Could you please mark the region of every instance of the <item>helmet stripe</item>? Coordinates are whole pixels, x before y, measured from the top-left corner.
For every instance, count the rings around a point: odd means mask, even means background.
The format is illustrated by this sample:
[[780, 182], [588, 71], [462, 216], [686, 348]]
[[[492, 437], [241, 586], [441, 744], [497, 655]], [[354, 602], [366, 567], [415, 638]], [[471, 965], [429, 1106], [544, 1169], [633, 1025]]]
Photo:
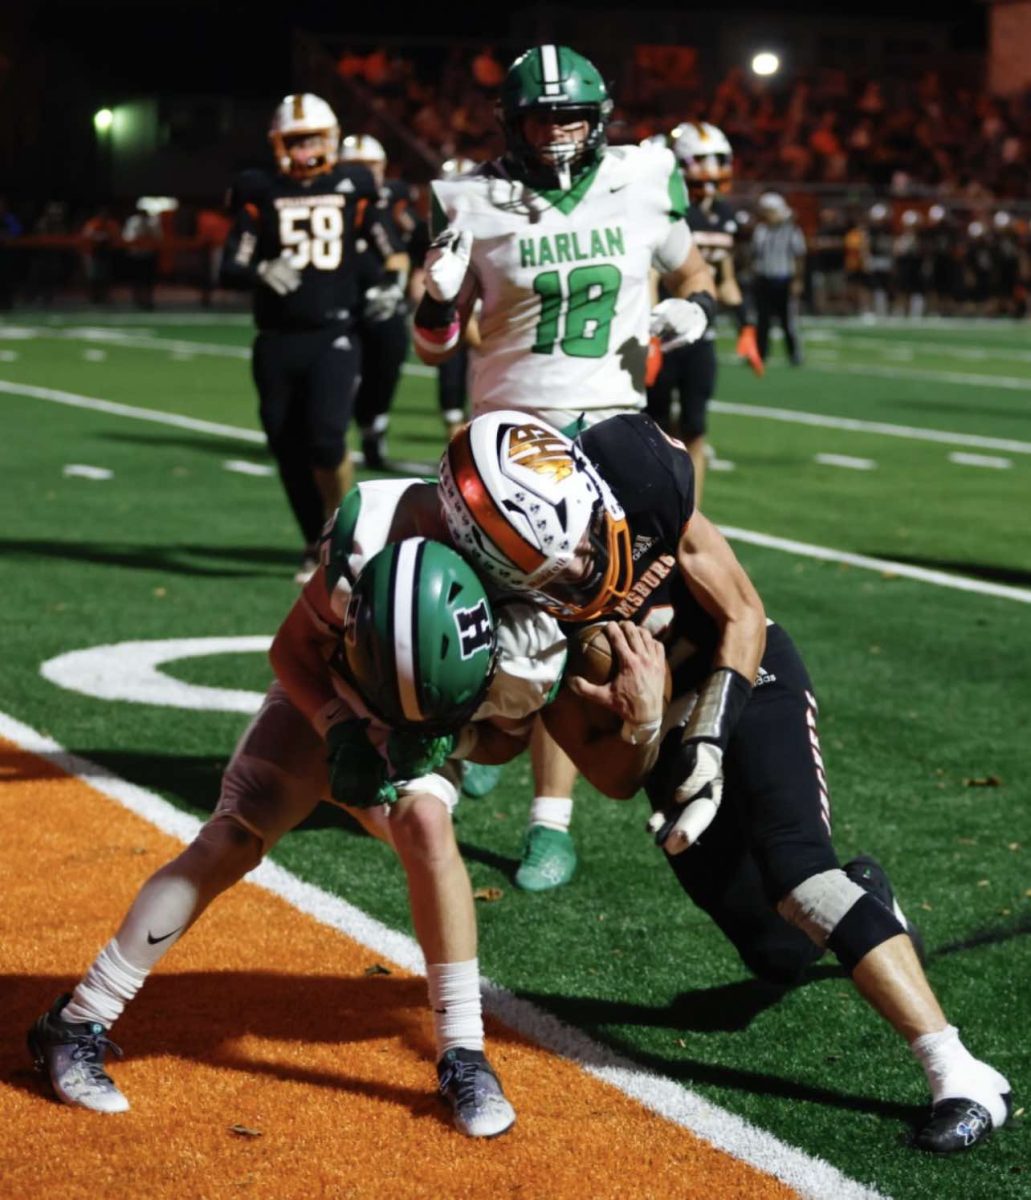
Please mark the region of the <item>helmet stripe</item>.
[[560, 77], [558, 53], [555, 45], [550, 44], [540, 46], [540, 53], [542, 80], [545, 96], [563, 96]]
[[474, 459], [468, 426], [450, 442], [447, 452], [455, 484], [475, 523], [509, 561], [526, 574], [531, 574], [545, 564], [546, 558], [539, 550], [521, 536], [502, 512], [484, 481]]
[[419, 565], [426, 539], [407, 539], [399, 544], [395, 565], [396, 574], [393, 583], [393, 638], [396, 676], [401, 710], [407, 720], [421, 721], [423, 717], [416, 676], [417, 638], [416, 624], [418, 603], [417, 584]]

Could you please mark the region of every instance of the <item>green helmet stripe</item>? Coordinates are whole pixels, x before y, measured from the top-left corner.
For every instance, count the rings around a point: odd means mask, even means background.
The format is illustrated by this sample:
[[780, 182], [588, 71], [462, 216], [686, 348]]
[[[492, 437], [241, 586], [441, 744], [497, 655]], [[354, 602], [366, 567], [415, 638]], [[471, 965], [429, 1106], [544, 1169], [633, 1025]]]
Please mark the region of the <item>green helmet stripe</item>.
[[417, 665], [418, 643], [418, 632], [417, 628], [419, 567], [425, 545], [425, 539], [419, 538], [400, 542], [394, 565], [395, 575], [392, 585], [394, 602], [393, 623], [393, 638], [397, 683], [401, 709], [406, 719], [417, 722], [424, 719], [418, 685], [419, 674]]
[[541, 71], [541, 77], [545, 96], [563, 96], [559, 66], [558, 48], [554, 45], [544, 45], [539, 48]]

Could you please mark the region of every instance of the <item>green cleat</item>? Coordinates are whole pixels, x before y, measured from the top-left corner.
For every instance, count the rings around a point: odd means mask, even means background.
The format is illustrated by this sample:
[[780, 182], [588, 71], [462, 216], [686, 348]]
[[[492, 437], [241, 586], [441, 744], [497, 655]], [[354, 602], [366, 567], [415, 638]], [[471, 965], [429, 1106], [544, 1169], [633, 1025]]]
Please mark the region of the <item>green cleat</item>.
[[497, 784], [503, 768], [499, 765], [480, 764], [466, 761], [463, 764], [461, 790], [463, 795], [473, 798], [482, 798], [491, 792]]
[[515, 884], [523, 890], [539, 892], [562, 886], [572, 880], [577, 864], [577, 857], [572, 837], [568, 832], [555, 830], [541, 825], [531, 825], [524, 840], [521, 864], [515, 876]]

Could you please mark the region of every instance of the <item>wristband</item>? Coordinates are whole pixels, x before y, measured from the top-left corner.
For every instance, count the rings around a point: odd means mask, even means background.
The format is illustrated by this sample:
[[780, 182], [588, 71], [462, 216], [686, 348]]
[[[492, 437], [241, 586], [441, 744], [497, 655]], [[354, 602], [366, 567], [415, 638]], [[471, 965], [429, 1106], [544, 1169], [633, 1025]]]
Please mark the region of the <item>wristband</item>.
[[698, 740], [715, 743], [725, 750], [733, 730], [752, 692], [752, 687], [741, 674], [729, 667], [721, 667], [712, 673], [699, 688], [697, 701], [682, 735], [682, 742]]
[[716, 313], [716, 302], [713, 296], [707, 292], [698, 291], [691, 294], [685, 299], [696, 304], [704, 311], [708, 324], [711, 324], [715, 317]]
[[636, 723], [624, 721], [620, 731], [620, 736], [622, 740], [634, 746], [646, 746], [652, 744], [658, 738], [662, 723], [662, 718], [658, 717], [651, 721]]

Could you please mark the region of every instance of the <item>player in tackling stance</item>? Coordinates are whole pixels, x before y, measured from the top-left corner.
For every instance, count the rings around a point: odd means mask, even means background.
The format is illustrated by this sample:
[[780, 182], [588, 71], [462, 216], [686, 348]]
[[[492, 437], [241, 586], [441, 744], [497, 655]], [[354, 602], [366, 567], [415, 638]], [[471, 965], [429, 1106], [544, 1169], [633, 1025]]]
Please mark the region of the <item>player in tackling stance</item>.
[[475, 912], [469, 880], [455, 841], [451, 815], [457, 801], [458, 759], [474, 752], [487, 761], [504, 761], [525, 746], [527, 716], [539, 708], [561, 675], [566, 643], [554, 620], [522, 603], [493, 610], [476, 575], [457, 553], [426, 535], [449, 541], [435, 486], [417, 479], [363, 483], [351, 491], [323, 534], [319, 566], [278, 631], [270, 655], [276, 678], [225, 771], [216, 811], [187, 848], [146, 882], [119, 927], [70, 996], [61, 996], [28, 1032], [30, 1052], [64, 1102], [107, 1113], [128, 1110], [129, 1102], [102, 1068], [111, 1028], [156, 965], [216, 897], [254, 868], [280, 837], [305, 819], [322, 799], [333, 799], [393, 847], [406, 871], [414, 928], [425, 958], [437, 1048], [439, 1091], [453, 1108], [456, 1128], [472, 1137], [492, 1137], [510, 1128], [516, 1117], [484, 1055]]
[[[881, 866], [865, 856], [840, 867], [830, 837], [830, 804], [816, 727], [816, 704], [806, 668], [786, 632], [766, 617], [760, 597], [721, 534], [694, 506], [692, 464], [687, 452], [644, 415], [617, 416], [586, 431], [575, 444], [534, 416], [501, 410], [476, 419], [450, 443], [441, 465], [441, 491], [454, 541], [481, 570], [505, 588], [520, 590], [566, 621], [581, 623], [608, 617], [638, 625], [628, 636], [622, 626], [608, 626], [628, 677], [602, 686], [579, 681], [544, 712], [550, 729], [592, 783], [610, 796], [629, 797], [644, 783], [655, 811], [650, 825], [682, 887], [729, 938], [750, 970], [762, 979], [791, 984], [827, 949], [833, 950], [865, 1000], [903, 1036], [924, 1068], [932, 1094], [932, 1112], [916, 1136], [919, 1147], [943, 1153], [966, 1149], [1006, 1122], [1011, 1088], [1003, 1076], [971, 1055], [945, 1017], [923, 971], [907, 924]], [[625, 721], [621, 731], [597, 733], [587, 719], [584, 697], [603, 703]], [[663, 713], [664, 663], [649, 647], [661, 641], [673, 673], [673, 700]]]

